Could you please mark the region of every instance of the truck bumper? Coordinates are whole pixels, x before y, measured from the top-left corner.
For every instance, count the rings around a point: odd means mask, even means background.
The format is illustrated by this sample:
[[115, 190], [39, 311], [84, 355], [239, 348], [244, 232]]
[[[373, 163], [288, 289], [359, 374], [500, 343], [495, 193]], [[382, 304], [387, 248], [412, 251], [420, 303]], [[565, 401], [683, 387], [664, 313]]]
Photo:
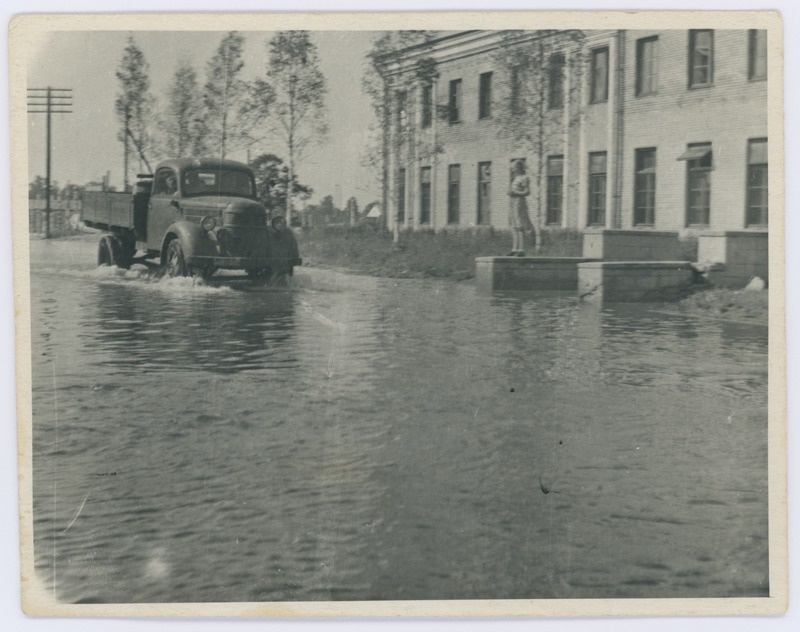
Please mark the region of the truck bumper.
[[279, 258], [253, 257], [233, 257], [211, 256], [202, 256], [196, 255], [187, 257], [187, 265], [191, 267], [198, 268], [243, 269], [247, 270], [254, 269], [261, 269], [279, 267], [292, 267], [302, 265], [302, 258], [296, 258], [289, 260]]

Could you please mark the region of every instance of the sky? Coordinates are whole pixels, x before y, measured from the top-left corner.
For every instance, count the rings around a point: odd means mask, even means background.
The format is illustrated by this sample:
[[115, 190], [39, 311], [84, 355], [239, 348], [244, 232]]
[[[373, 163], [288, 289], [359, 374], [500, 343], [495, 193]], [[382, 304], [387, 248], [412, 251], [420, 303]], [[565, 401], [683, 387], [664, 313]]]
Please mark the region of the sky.
[[[111, 183], [121, 189], [123, 181], [123, 145], [118, 139], [114, 107], [118, 84], [115, 74], [129, 33], [125, 31], [83, 32], [56, 32], [35, 49], [28, 62], [28, 87], [73, 88], [73, 113], [52, 115], [52, 178], [62, 186], [68, 182], [80, 185], [99, 180], [109, 171]], [[311, 204], [331, 193], [335, 203], [343, 205], [354, 195], [362, 208], [379, 197], [380, 188], [374, 171], [361, 166], [369, 125], [375, 121], [373, 111], [361, 88], [365, 57], [377, 33], [349, 31], [345, 32], [313, 32], [312, 37], [319, 50], [320, 64], [328, 89], [326, 99], [329, 136], [324, 144], [310, 148], [297, 170], [300, 181], [314, 188]], [[165, 106], [167, 92], [178, 64], [186, 60], [194, 66], [200, 83], [205, 83], [205, 64], [214, 54], [225, 32], [184, 32], [151, 31], [132, 33], [150, 66], [151, 91], [161, 108]], [[245, 38], [243, 79], [266, 78], [267, 43], [272, 32], [242, 32]], [[33, 113], [29, 118], [29, 181], [46, 171], [46, 115]], [[250, 147], [251, 156], [271, 152], [285, 158], [284, 147], [259, 145]], [[227, 158], [247, 160], [246, 149], [228, 153]], [[136, 165], [129, 170], [132, 178]]]

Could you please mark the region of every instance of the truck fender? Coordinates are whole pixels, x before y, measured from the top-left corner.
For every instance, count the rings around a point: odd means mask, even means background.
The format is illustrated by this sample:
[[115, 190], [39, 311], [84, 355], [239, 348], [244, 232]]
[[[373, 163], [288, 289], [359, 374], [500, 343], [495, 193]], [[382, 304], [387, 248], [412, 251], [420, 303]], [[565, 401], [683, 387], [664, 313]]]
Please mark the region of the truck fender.
[[169, 242], [176, 238], [179, 239], [185, 256], [187, 260], [197, 256], [208, 256], [212, 257], [216, 255], [215, 243], [209, 238], [207, 233], [197, 224], [183, 220], [174, 223], [168, 227], [161, 248], [161, 262], [166, 261], [166, 252]]

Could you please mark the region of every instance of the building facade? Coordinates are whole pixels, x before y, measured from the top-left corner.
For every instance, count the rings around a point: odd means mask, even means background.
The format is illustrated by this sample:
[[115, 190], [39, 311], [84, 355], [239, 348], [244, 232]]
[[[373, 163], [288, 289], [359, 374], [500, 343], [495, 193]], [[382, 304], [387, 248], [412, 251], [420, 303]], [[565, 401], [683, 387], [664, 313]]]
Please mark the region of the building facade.
[[768, 222], [767, 59], [766, 30], [697, 30], [509, 31], [468, 31], [451, 34], [394, 52], [381, 59], [385, 98], [384, 145], [384, 204], [388, 223], [408, 228], [509, 227], [508, 187], [512, 160], [524, 159], [531, 181], [530, 211], [532, 219], [541, 229], [560, 228], [652, 229], [699, 233], [706, 231], [766, 230]]

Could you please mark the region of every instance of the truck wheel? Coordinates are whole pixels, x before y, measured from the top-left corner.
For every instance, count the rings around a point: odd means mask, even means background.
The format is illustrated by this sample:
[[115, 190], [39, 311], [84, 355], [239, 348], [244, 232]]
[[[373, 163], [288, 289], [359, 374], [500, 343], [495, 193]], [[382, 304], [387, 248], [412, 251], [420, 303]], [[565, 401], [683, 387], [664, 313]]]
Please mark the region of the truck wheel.
[[183, 251], [178, 239], [173, 239], [169, 244], [167, 249], [165, 270], [168, 277], [189, 276], [189, 271], [184, 259]]
[[246, 272], [249, 279], [255, 282], [259, 282], [264, 283], [268, 281], [271, 276], [271, 272], [270, 268], [261, 268], [259, 269], [247, 269]]
[[119, 242], [113, 236], [105, 236], [101, 238], [98, 249], [98, 266], [119, 266], [120, 252]]

